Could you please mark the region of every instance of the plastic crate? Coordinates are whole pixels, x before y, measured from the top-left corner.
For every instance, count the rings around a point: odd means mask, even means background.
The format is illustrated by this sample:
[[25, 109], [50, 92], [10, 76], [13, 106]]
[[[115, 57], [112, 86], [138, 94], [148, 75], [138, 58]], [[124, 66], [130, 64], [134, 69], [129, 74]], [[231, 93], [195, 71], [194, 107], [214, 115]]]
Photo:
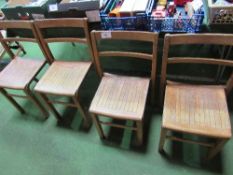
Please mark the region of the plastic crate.
[[208, 4], [207, 9], [208, 13], [207, 14], [208, 23], [211, 24], [233, 24], [233, 4], [225, 5], [219, 5], [213, 4], [217, 1], [215, 0], [208, 0]]
[[[148, 30], [149, 28], [149, 17], [151, 13], [153, 5], [154, 5], [154, 0], [150, 0], [149, 3], [148, 7], [145, 13], [138, 13], [134, 16], [126, 17], [109, 17], [108, 15], [109, 9], [106, 9], [106, 8], [100, 11], [101, 24], [101, 28], [105, 30]], [[108, 4], [112, 4], [115, 0], [109, 0], [106, 6], [107, 8], [108, 6]]]
[[183, 8], [177, 8], [177, 10], [182, 14], [176, 17], [172, 17], [158, 18], [151, 16], [150, 19], [150, 31], [157, 32], [184, 32], [193, 33], [198, 32], [200, 31], [200, 27], [203, 21], [204, 17], [204, 8], [201, 8], [199, 11], [195, 12], [191, 18], [185, 14], [185, 12]]

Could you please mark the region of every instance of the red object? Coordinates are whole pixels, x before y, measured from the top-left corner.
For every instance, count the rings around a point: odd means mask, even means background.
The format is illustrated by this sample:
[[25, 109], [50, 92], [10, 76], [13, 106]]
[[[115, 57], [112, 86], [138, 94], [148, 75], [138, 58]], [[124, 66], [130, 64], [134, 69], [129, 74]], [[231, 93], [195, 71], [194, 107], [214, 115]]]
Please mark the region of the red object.
[[183, 6], [188, 2], [192, 2], [194, 0], [174, 0], [174, 3], [179, 6]]
[[176, 4], [175, 6], [174, 2], [169, 2], [167, 6], [167, 11], [169, 16], [173, 16], [176, 12]]

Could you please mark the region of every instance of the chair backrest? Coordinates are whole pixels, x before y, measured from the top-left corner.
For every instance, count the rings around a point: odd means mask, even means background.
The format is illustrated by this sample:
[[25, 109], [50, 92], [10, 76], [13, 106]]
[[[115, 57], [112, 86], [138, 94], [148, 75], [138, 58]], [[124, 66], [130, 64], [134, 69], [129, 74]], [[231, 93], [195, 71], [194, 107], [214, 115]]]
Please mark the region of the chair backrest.
[[[186, 63], [193, 64], [191, 63], [198, 64], [206, 64], [217, 65], [233, 67], [233, 60], [220, 59], [212, 58], [188, 57], [169, 57], [169, 50], [172, 45], [176, 45], [203, 44], [215, 45], [232, 46], [233, 44], [233, 34], [167, 34], [165, 35], [164, 44], [162, 62], [161, 78], [160, 87], [160, 101], [161, 105], [163, 103], [164, 95], [165, 88], [167, 80], [167, 68], [168, 64], [182, 64]], [[233, 71], [226, 85], [226, 93], [229, 94], [233, 87]]]
[[1, 32], [0, 33], [0, 40], [4, 48], [13, 59], [15, 56], [11, 50], [9, 46], [9, 42], [30, 42], [37, 43], [45, 56], [44, 50], [41, 48], [40, 41], [38, 40], [36, 31], [32, 21], [25, 21], [5, 20], [0, 22], [0, 30], [5, 30], [7, 31], [9, 35], [5, 37], [3, 36]]
[[[91, 59], [93, 60], [92, 50], [90, 38], [90, 34], [88, 30], [88, 25], [87, 18], [61, 18], [57, 19], [49, 19], [37, 20], [34, 22], [37, 33], [41, 43], [45, 50], [49, 63], [52, 63], [55, 59], [48, 45], [49, 43], [60, 42], [74, 42], [87, 44], [91, 55]], [[80, 35], [76, 35], [77, 31], [74, 35], [71, 32], [70, 34], [68, 29], [82, 29], [82, 32], [83, 30], [85, 36], [81, 37]], [[65, 31], [66, 32], [59, 32], [59, 30], [52, 32], [52, 35], [46, 34], [46, 30], [48, 31], [52, 29], [52, 30], [61, 29]]]
[[[94, 55], [97, 71], [99, 76], [102, 77], [103, 75], [103, 71], [100, 60], [100, 57], [127, 57], [146, 60], [151, 61], [151, 77], [153, 92], [155, 88], [156, 73], [157, 57], [158, 33], [134, 31], [92, 31], [91, 34], [92, 44]], [[152, 43], [152, 47], [153, 49], [152, 53], [145, 53], [134, 51], [100, 51], [98, 48], [98, 41], [100, 41], [101, 40], [122, 40], [137, 41], [148, 42]]]

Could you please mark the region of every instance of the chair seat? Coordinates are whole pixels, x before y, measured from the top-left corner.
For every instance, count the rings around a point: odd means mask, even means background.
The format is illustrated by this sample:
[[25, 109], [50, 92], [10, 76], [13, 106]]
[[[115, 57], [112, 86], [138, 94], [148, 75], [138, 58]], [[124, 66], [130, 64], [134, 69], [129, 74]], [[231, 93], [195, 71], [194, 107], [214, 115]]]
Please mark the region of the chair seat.
[[103, 77], [90, 107], [90, 112], [108, 117], [116, 118], [117, 119], [121, 119], [138, 120], [138, 121], [142, 120], [145, 107], [146, 100], [149, 86], [150, 79], [148, 78], [133, 77], [125, 76], [120, 76], [107, 74], [103, 76]]
[[75, 95], [81, 84], [91, 65], [91, 62], [72, 62], [60, 61], [56, 61], [52, 63], [52, 64], [48, 69], [44, 75], [37, 84], [35, 88], [35, 90], [39, 92], [57, 95], [64, 95], [71, 96]]
[[28, 84], [40, 70], [45, 63], [45, 61], [43, 60], [39, 60], [31, 59], [16, 57], [0, 72], [0, 87], [7, 88], [17, 89], [21, 89], [25, 88]]
[[231, 127], [225, 92], [224, 88], [219, 86], [201, 86], [185, 85], [179, 84], [181, 85], [166, 85], [166, 91], [164, 105], [163, 118], [163, 122], [162, 124], [164, 128], [187, 133], [200, 135], [212, 137], [229, 138], [231, 137]]

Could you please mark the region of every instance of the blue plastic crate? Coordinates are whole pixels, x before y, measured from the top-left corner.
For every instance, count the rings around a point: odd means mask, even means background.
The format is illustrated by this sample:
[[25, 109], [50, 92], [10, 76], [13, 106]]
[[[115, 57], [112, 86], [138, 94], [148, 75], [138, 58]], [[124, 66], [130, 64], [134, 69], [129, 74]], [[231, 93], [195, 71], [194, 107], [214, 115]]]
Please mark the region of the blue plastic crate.
[[137, 13], [136, 16], [126, 17], [108, 17], [109, 9], [106, 9], [110, 6], [108, 4], [112, 4], [115, 0], [109, 0], [107, 4], [105, 9], [101, 10], [100, 15], [101, 21], [101, 25], [102, 29], [107, 30], [148, 30], [149, 28], [149, 18], [154, 4], [154, 0], [150, 0], [148, 8], [145, 13]]
[[200, 31], [200, 27], [203, 21], [204, 17], [204, 10], [202, 7], [200, 10], [193, 14], [193, 15], [191, 18], [186, 15], [183, 9], [184, 8], [178, 8], [177, 10], [182, 14], [177, 17], [170, 17], [160, 18], [156, 18], [152, 16], [150, 18], [150, 31], [157, 32], [184, 32], [193, 33], [198, 32]]

